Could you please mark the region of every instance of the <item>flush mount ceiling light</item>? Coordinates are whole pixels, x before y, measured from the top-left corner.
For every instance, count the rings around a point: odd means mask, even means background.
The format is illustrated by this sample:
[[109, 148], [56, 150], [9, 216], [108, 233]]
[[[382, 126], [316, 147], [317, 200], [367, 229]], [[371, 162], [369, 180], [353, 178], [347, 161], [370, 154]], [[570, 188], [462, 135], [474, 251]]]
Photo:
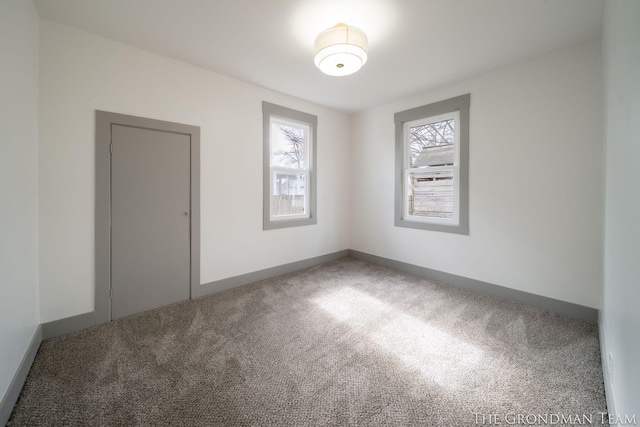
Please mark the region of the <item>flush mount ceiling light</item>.
[[352, 74], [359, 70], [367, 62], [367, 56], [368, 40], [366, 35], [362, 30], [340, 23], [326, 30], [319, 34], [315, 41], [314, 58], [315, 65], [324, 73], [333, 76], [344, 76]]

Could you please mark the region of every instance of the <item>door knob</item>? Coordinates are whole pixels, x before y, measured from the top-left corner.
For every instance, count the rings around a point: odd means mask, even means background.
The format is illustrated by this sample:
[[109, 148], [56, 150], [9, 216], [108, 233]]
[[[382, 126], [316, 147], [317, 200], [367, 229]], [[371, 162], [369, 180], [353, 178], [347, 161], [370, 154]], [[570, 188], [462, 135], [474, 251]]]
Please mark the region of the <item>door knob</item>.
[[188, 216], [189, 214], [189, 212], [184, 212], [183, 215]]

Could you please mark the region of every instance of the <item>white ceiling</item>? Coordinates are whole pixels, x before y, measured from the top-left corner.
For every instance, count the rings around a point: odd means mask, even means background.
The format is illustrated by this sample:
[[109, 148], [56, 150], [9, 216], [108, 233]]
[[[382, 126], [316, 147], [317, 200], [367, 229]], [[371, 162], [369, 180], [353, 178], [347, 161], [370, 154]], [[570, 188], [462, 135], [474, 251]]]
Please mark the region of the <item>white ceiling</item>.
[[[589, 40], [598, 39], [601, 33], [604, 0], [33, 0], [41, 18], [58, 22], [174, 58], [242, 80], [346, 112], [358, 111], [418, 93]], [[317, 33], [340, 22], [362, 28], [369, 36], [369, 61], [357, 74], [344, 77], [330, 77], [322, 74], [313, 64], [313, 44]]]

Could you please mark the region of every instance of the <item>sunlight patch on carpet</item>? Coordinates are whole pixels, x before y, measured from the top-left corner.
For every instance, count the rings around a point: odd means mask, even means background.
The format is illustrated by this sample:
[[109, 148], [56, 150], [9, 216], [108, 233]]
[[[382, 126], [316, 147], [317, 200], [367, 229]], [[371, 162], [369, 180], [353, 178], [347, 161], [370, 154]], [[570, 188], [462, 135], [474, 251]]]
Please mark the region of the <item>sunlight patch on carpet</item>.
[[378, 299], [351, 287], [344, 287], [311, 300], [338, 321], [345, 324], [368, 337], [373, 343], [386, 353], [392, 355], [410, 370], [419, 372], [426, 379], [432, 381], [447, 389], [456, 389], [467, 381], [469, 377], [473, 377], [474, 369], [481, 361], [484, 353], [481, 349], [394, 307]]

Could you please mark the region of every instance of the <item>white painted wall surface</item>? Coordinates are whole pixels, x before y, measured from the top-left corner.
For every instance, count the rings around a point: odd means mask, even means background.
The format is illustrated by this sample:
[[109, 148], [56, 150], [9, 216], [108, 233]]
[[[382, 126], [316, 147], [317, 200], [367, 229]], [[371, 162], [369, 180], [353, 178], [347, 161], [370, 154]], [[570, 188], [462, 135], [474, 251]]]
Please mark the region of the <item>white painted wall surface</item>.
[[603, 365], [607, 368], [609, 352], [613, 357], [613, 365], [607, 390], [609, 403], [613, 403], [616, 415], [631, 416], [635, 414], [636, 422], [640, 423], [640, 229], [640, 13], [640, 2], [633, 0], [611, 0], [606, 3], [604, 26], [603, 49], [605, 84], [606, 194], [604, 272], [604, 287], [601, 325], [604, 344]]
[[0, 140], [0, 402], [3, 398], [39, 324], [38, 305], [38, 177], [38, 15], [31, 1], [1, 1], [0, 6], [0, 126], [2, 133]]
[[[362, 112], [352, 118], [351, 247], [356, 250], [466, 277], [591, 307], [600, 307], [602, 274], [603, 194], [603, 153], [601, 45], [596, 41], [490, 73], [427, 93]], [[394, 113], [466, 93], [471, 93], [470, 128], [470, 234], [466, 236], [394, 227]]]
[[[330, 253], [348, 248], [348, 189], [349, 117], [331, 110], [142, 50], [47, 21], [40, 22], [40, 256], [41, 321], [45, 322], [94, 310], [94, 156], [95, 132], [94, 113], [95, 109], [201, 126], [201, 282], [205, 283], [254, 271]], [[318, 115], [318, 225], [280, 230], [262, 231], [262, 100]]]

